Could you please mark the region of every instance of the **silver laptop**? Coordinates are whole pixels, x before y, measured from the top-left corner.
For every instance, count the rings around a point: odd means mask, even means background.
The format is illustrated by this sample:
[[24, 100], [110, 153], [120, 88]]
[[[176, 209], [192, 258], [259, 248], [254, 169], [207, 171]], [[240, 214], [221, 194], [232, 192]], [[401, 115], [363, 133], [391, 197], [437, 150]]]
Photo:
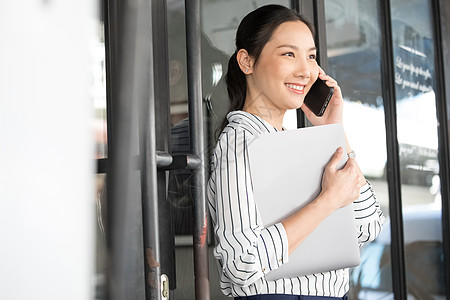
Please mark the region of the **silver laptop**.
[[[311, 127], [256, 136], [250, 143], [248, 150], [254, 191], [254, 198], [260, 212], [263, 222], [267, 226], [279, 222], [314, 199], [320, 192], [322, 174], [325, 167], [338, 147], [345, 147], [345, 138], [342, 125], [330, 125]], [[325, 219], [289, 257], [289, 262], [266, 274], [266, 279], [271, 280], [282, 278], [289, 278], [329, 271], [360, 265], [360, 256], [354, 219], [353, 203], [336, 211]], [[344, 165], [347, 158], [343, 157], [340, 163], [340, 168]]]

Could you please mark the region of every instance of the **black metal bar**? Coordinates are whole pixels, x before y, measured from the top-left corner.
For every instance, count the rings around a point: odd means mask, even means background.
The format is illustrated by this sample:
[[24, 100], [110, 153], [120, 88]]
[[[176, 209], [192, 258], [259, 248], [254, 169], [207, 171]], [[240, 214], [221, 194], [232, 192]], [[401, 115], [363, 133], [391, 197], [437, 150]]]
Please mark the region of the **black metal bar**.
[[114, 89], [118, 87], [115, 84], [115, 74], [117, 74], [116, 69], [116, 64], [114, 58], [118, 56], [118, 52], [117, 48], [118, 44], [115, 37], [118, 33], [117, 25], [118, 21], [117, 13], [117, 2], [110, 0], [103, 0], [103, 13], [105, 36], [105, 62], [106, 84], [106, 99], [107, 121], [107, 137], [108, 157], [110, 157], [112, 152], [112, 134], [114, 130], [113, 113], [113, 99], [116, 94]]
[[[169, 142], [171, 133], [170, 120], [170, 101], [168, 40], [167, 13], [166, 0], [151, 0], [152, 11], [153, 43], [153, 52], [154, 56], [153, 67], [154, 80], [155, 116], [155, 122], [157, 131], [155, 148], [156, 146], [157, 153], [169, 153]], [[175, 244], [173, 225], [171, 204], [167, 199], [166, 171], [158, 164], [157, 180], [158, 198], [159, 223], [160, 249], [160, 260], [161, 274], [168, 277], [170, 291], [176, 288]]]
[[317, 1], [315, 0], [299, 0], [297, 1], [293, 0], [296, 2], [295, 9], [299, 9], [296, 11], [298, 12], [307, 18], [313, 25], [316, 22], [314, 18], [315, 18], [314, 9], [314, 1]]
[[160, 167], [161, 170], [176, 170], [187, 169], [194, 170], [202, 167], [202, 161], [199, 156], [189, 154], [187, 155], [174, 155], [172, 158], [172, 163], [169, 165], [164, 167]]
[[[446, 298], [450, 300], [450, 206], [449, 202], [450, 188], [450, 163], [449, 134], [448, 127], [449, 121], [447, 113], [447, 101], [450, 101], [446, 96], [445, 79], [445, 72], [444, 67], [445, 63], [443, 54], [444, 48], [444, 43], [450, 44], [450, 40], [444, 41], [450, 37], [444, 35], [440, 27], [445, 25], [441, 23], [441, 14], [439, 1], [432, 1], [433, 23], [435, 48], [435, 62], [436, 86], [435, 90], [436, 100], [436, 108], [438, 121], [439, 161], [439, 169], [441, 186], [442, 218], [444, 261], [444, 272], [446, 292]], [[440, 3], [443, 10], [447, 4], [448, 13], [450, 16], [450, 5], [447, 0]]]
[[[173, 157], [168, 153], [161, 151], [157, 151], [156, 155], [156, 159], [157, 165], [159, 170], [186, 169], [194, 169], [199, 167], [200, 163], [197, 157], [190, 155], [182, 155]], [[97, 169], [96, 174], [108, 173], [109, 169], [109, 161], [106, 157], [102, 159], [96, 159]], [[132, 162], [133, 170], [141, 170], [141, 156], [132, 156]]]
[[291, 0], [290, 7], [293, 10], [297, 12], [300, 12], [300, 1], [302, 0]]
[[[291, 0], [291, 8], [297, 12], [305, 16], [312, 22], [314, 21], [310, 18], [314, 18], [313, 7], [313, 6], [310, 0], [308, 0], [309, 4], [309, 7], [305, 7], [304, 2], [304, 0]], [[306, 127], [306, 123], [307, 121], [304, 113], [300, 108], [296, 110], [297, 120], [297, 128], [302, 128]]]
[[134, 85], [133, 96], [137, 98], [139, 115], [141, 166], [141, 185], [143, 234], [145, 275], [145, 298], [148, 300], [157, 300], [161, 299], [161, 264], [160, 239], [157, 166], [155, 108], [155, 92], [153, 63], [154, 65], [153, 40], [152, 5], [151, 1], [138, 1], [133, 3], [136, 10], [136, 21], [135, 56], [133, 64], [135, 76]]
[[160, 278], [161, 274], [160, 261], [160, 246], [159, 223], [158, 191], [157, 168], [156, 140], [155, 109], [155, 103], [154, 96], [150, 95], [147, 105], [143, 104], [145, 115], [143, 121], [143, 132], [144, 141], [143, 150], [144, 156], [142, 161], [141, 180], [143, 220], [144, 244], [146, 283], [146, 300], [152, 300], [160, 299], [161, 291]]
[[390, 1], [380, 1], [380, 8], [381, 39], [381, 48], [382, 57], [381, 66], [382, 74], [383, 100], [385, 111], [386, 137], [387, 153], [387, 176], [389, 195], [389, 205], [391, 225], [391, 257], [393, 290], [395, 299], [402, 300], [407, 300], [406, 287], [404, 246], [403, 223], [401, 193], [401, 182], [399, 162], [399, 148], [397, 136], [396, 103], [395, 81], [394, 77], [395, 71], [394, 67]]
[[138, 227], [142, 227], [141, 223], [134, 215], [136, 211], [136, 203], [132, 193], [138, 188], [138, 182], [132, 180], [134, 172], [133, 167], [135, 159], [132, 153], [137, 142], [132, 132], [133, 109], [137, 104], [137, 98], [135, 93], [135, 82], [140, 80], [139, 75], [135, 69], [137, 24], [136, 25], [137, 13], [136, 7], [128, 3], [112, 0], [107, 2], [107, 14], [105, 19], [107, 31], [107, 70], [109, 86], [108, 94], [111, 116], [107, 123], [111, 124], [114, 120], [114, 126], [108, 127], [109, 135], [109, 152], [110, 172], [108, 176], [108, 204], [107, 241], [109, 253], [107, 286], [108, 286], [107, 296], [108, 300], [139, 298], [144, 292], [142, 265], [133, 262], [140, 261], [142, 254], [131, 247], [143, 239], [131, 233]]
[[325, 7], [324, 0], [315, 0], [314, 3], [314, 22], [316, 33], [315, 40], [316, 46], [318, 49], [318, 55], [317, 59], [319, 64], [326, 72], [328, 69], [327, 43], [326, 34], [326, 26], [325, 11]]
[[[112, 141], [113, 139], [112, 134], [114, 125], [113, 124], [113, 113], [112, 106], [114, 94], [113, 89], [114, 85], [115, 63], [113, 59], [117, 52], [114, 47], [115, 43], [114, 32], [118, 32], [115, 26], [118, 22], [112, 22], [111, 18], [113, 17], [112, 12], [115, 9], [110, 7], [116, 2], [106, 0], [102, 0], [102, 17], [104, 25], [105, 47], [105, 63], [106, 85], [106, 106], [107, 120], [106, 118], [107, 126], [107, 149], [108, 157], [111, 157], [113, 151], [112, 146]], [[109, 169], [109, 158], [97, 161], [97, 173], [108, 173]]]
[[[450, 17], [450, 2], [447, 0], [439, 0], [439, 7], [441, 19], [441, 24], [440, 22], [441, 27], [442, 47], [442, 53], [443, 57], [442, 57], [444, 65], [444, 72], [447, 76], [447, 80], [450, 76], [450, 21], [449, 23]], [[446, 88], [446, 93], [447, 109], [450, 109], [450, 88]], [[450, 117], [450, 111], [447, 111], [447, 117]]]
[[195, 286], [195, 296], [197, 300], [204, 299], [210, 299], [209, 273], [208, 270], [208, 256], [207, 233], [208, 223], [206, 201], [206, 188], [204, 151], [205, 147], [204, 142], [202, 105], [201, 72], [201, 44], [200, 11], [200, 0], [185, 0], [186, 29], [187, 63], [188, 83], [188, 89], [189, 123], [191, 142], [191, 154], [195, 155], [200, 158], [202, 165], [200, 168], [193, 170], [194, 175], [193, 180], [194, 210], [194, 264]]
[[106, 173], [108, 173], [109, 169], [109, 163], [107, 158], [103, 158], [105, 159], [98, 159], [96, 160], [97, 168], [97, 174]]
[[[292, 0], [291, 4], [295, 10], [305, 16], [308, 20], [314, 24], [315, 30], [315, 42], [318, 52], [317, 60], [320, 66], [326, 71], [328, 67], [327, 45], [326, 32], [325, 5], [324, 0], [301, 0], [300, 2]], [[311, 124], [306, 118], [302, 110], [298, 108], [297, 113], [297, 127], [302, 128], [307, 126], [311, 126]]]

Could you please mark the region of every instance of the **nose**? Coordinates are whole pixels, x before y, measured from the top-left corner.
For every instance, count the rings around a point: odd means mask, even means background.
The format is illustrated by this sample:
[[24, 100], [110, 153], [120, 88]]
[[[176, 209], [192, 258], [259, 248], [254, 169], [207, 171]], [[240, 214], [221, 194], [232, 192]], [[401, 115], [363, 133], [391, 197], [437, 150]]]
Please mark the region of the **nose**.
[[297, 62], [294, 74], [295, 77], [301, 78], [305, 79], [310, 77], [311, 75], [311, 71], [308, 66], [307, 62], [301, 60]]

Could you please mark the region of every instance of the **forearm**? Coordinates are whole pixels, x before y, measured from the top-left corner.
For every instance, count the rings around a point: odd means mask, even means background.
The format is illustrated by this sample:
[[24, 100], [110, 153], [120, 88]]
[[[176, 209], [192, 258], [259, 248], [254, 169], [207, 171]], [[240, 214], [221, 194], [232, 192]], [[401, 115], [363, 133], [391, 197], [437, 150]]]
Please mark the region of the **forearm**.
[[245, 228], [245, 231], [239, 232], [240, 231], [227, 232], [221, 227], [215, 224], [216, 239], [217, 243], [214, 249], [214, 256], [219, 260], [223, 273], [237, 285], [242, 286], [248, 286], [272, 270], [279, 268], [280, 266], [289, 261], [288, 242], [283, 224], [278, 223], [265, 228], [258, 226], [255, 228]]

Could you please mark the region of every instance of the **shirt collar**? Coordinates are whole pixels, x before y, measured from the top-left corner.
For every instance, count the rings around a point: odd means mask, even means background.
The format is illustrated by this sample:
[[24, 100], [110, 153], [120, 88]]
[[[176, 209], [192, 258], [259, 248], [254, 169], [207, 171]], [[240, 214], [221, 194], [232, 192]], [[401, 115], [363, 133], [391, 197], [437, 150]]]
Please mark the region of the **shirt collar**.
[[248, 125], [252, 127], [254, 129], [258, 131], [258, 133], [267, 133], [278, 132], [278, 130], [273, 126], [263, 119], [255, 115], [248, 112], [242, 111], [233, 111], [229, 113], [228, 112], [227, 118], [229, 122], [229, 123], [236, 122], [234, 123], [239, 123], [242, 125]]

